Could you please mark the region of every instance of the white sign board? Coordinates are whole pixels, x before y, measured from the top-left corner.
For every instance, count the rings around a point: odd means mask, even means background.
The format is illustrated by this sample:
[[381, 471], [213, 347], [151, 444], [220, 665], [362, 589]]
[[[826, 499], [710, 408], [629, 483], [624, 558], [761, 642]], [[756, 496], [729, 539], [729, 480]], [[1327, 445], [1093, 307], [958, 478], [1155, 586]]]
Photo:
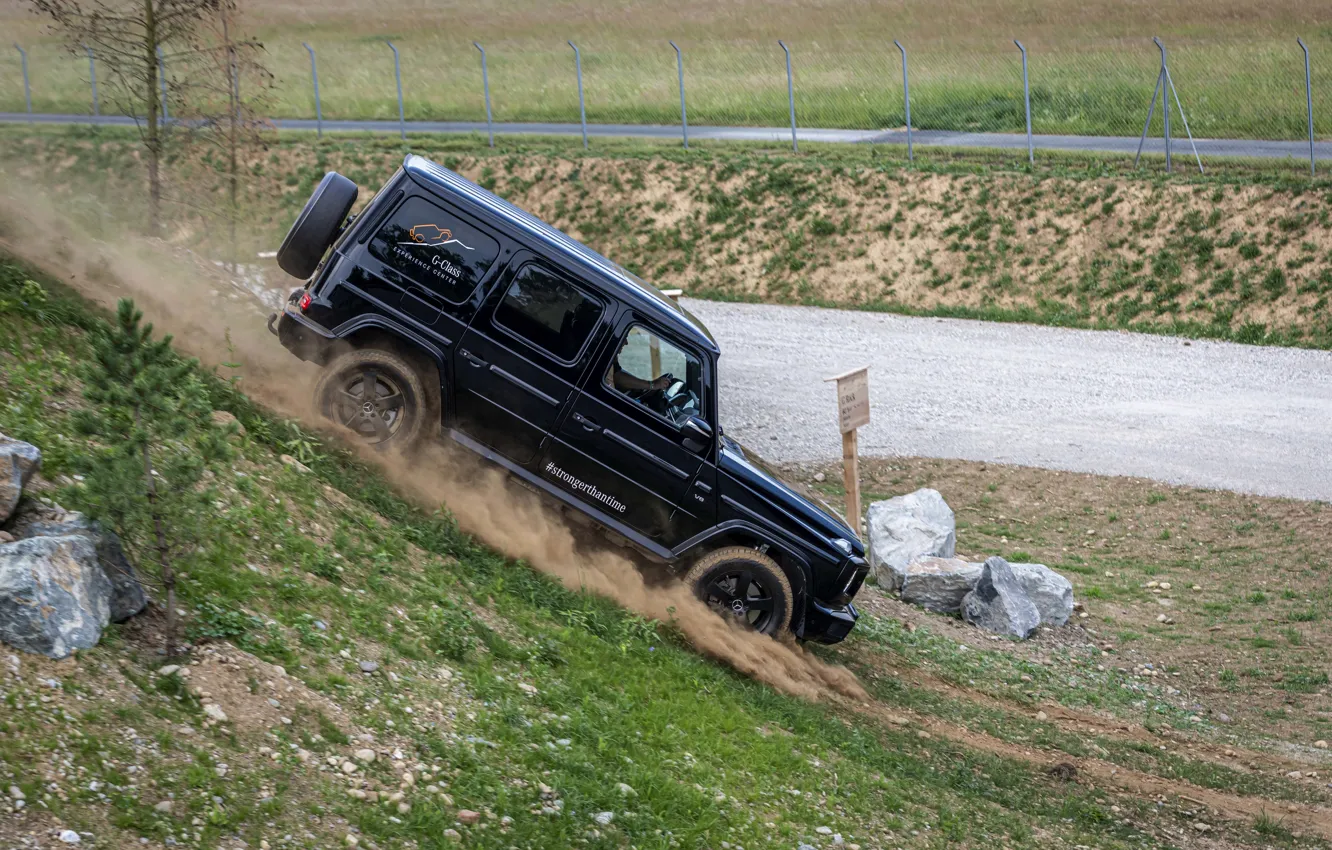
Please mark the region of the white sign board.
[[870, 423], [870, 413], [867, 366], [825, 380], [836, 382], [840, 430], [845, 434]]

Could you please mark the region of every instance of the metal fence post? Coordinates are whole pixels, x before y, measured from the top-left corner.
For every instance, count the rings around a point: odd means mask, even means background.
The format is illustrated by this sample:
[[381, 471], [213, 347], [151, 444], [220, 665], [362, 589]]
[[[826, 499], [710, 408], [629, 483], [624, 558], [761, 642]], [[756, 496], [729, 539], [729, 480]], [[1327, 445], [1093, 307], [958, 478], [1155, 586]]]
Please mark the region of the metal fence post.
[[156, 52], [161, 93], [161, 99], [162, 123], [165, 124], [169, 121], [168, 100], [168, 89], [165, 72], [164, 59], [164, 54], [162, 48], [158, 45]]
[[26, 105], [28, 114], [31, 118], [33, 112], [29, 80], [27, 53], [19, 44], [15, 43], [12, 45], [20, 52]]
[[904, 108], [905, 114], [909, 162], [914, 162], [911, 119], [907, 54], [900, 41], [894, 40], [894, 44], [901, 52], [904, 93]]
[[1029, 81], [1027, 52], [1023, 44], [1015, 38], [1014, 42], [1021, 52], [1024, 90], [1024, 96], [1026, 127], [1029, 157], [1029, 163], [1034, 165], [1034, 156]]
[[317, 130], [317, 137], [322, 139], [322, 112], [315, 51], [308, 43], [302, 42], [302, 44], [308, 52], [310, 58], [314, 93], [316, 110]]
[[474, 41], [473, 45], [480, 51], [483, 80], [483, 86], [485, 101], [487, 122], [489, 138], [489, 147], [494, 148], [494, 138], [493, 121], [490, 96], [488, 82], [488, 76], [486, 56], [485, 50], [479, 43]]
[[682, 52], [673, 40], [668, 42], [674, 49], [677, 55], [677, 64], [681, 110], [683, 141], [683, 147], [688, 150], [688, 130], [686, 104], [683, 71]]
[[[1169, 100], [1165, 92], [1163, 92], [1163, 126], [1165, 147], [1166, 169], [1167, 173], [1171, 172], [1172, 168], [1171, 140], [1170, 131]], [[1166, 48], [1159, 38], [1153, 36], [1153, 41], [1159, 48], [1161, 55], [1161, 68], [1160, 75], [1163, 80], [1169, 81]]]
[[90, 80], [93, 110], [94, 117], [100, 117], [100, 108], [95, 69], [95, 64], [94, 55], [92, 49], [86, 45], [83, 45], [87, 54], [90, 68]]
[[798, 152], [797, 127], [794, 100], [792, 67], [789, 49], [781, 39], [777, 43], [784, 49], [788, 87], [788, 97], [793, 148], [793, 152]]
[[397, 88], [397, 93], [400, 121], [400, 135], [402, 140], [406, 141], [405, 124], [405, 115], [402, 84], [400, 68], [400, 61], [399, 52], [395, 45], [390, 41], [386, 40], [386, 44], [390, 47], [394, 55], [395, 76]]
[[1297, 37], [1297, 42], [1303, 51], [1306, 83], [1306, 95], [1311, 176], [1316, 173], [1315, 158], [1313, 113], [1311, 87], [1310, 59], [1308, 49], [1302, 39]]
[[579, 50], [571, 40], [567, 42], [574, 51], [575, 55], [576, 71], [580, 109], [580, 117], [582, 132], [583, 145], [586, 150], [588, 146], [587, 129], [583, 85], [581, 71], [581, 58]]

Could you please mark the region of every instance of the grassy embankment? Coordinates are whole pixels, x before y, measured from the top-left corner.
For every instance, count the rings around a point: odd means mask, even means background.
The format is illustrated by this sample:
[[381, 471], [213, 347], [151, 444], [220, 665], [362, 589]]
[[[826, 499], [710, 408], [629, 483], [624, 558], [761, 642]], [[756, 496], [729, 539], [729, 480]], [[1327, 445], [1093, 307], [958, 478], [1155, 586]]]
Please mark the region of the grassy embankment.
[[[1171, 48], [1172, 69], [1195, 136], [1302, 139], [1305, 130], [1302, 56], [1294, 38], [1301, 34], [1316, 56], [1327, 51], [1332, 15], [1324, 5], [1287, 0], [1257, 4], [1240, 0], [1168, 0], [1145, 12], [1134, 4], [952, 0], [900, 4], [890, 10], [852, 0], [773, 6], [752, 0], [722, 6], [697, 0], [662, 5], [512, 0], [473, 5], [388, 7], [360, 0], [319, 5], [286, 2], [242, 4], [245, 15], [264, 44], [277, 81], [271, 113], [284, 117], [315, 117], [306, 42], [318, 49], [323, 113], [328, 118], [397, 118], [390, 38], [401, 49], [406, 112], [411, 119], [485, 120], [480, 64], [473, 40], [487, 47], [494, 114], [498, 121], [579, 120], [571, 39], [582, 49], [588, 117], [591, 121], [677, 123], [679, 108], [672, 38], [684, 49], [691, 123], [786, 125], [787, 117], [784, 61], [778, 38], [792, 46], [799, 120], [804, 126], [878, 128], [904, 125], [899, 57], [891, 42], [899, 38], [910, 52], [913, 123], [924, 129], [1023, 131], [1020, 55], [1010, 39], [1022, 39], [1029, 51], [1035, 132], [1134, 135], [1140, 131], [1160, 59], [1149, 38], [1160, 35]], [[34, 104], [39, 111], [90, 112], [86, 58], [66, 53], [24, 0], [1, 0], [0, 29], [30, 49]], [[23, 111], [23, 96], [17, 51], [0, 52], [0, 110]], [[1332, 104], [1332, 67], [1314, 58], [1314, 94], [1321, 114]]]
[[[436, 158], [574, 235], [664, 288], [678, 287], [695, 297], [802, 304], [1084, 327], [1126, 329], [1272, 344], [1332, 346], [1332, 227], [1327, 180], [1283, 176], [1277, 166], [1250, 164], [1226, 177], [1163, 176], [1128, 172], [1087, 157], [1051, 157], [1033, 174], [1015, 154], [926, 152], [912, 169], [875, 147], [813, 147], [798, 156], [760, 146], [705, 146], [686, 152], [666, 144], [602, 141], [588, 154], [567, 140], [508, 140], [495, 152], [473, 138], [412, 138], [411, 149]], [[0, 158], [6, 176], [48, 186], [63, 207], [77, 213], [92, 233], [111, 234], [135, 218], [141, 167], [127, 134], [106, 131], [7, 129]], [[362, 185], [364, 201], [400, 163], [404, 148], [395, 140], [368, 136], [315, 140], [296, 134], [282, 137], [247, 161], [244, 253], [273, 248], [325, 169], [339, 169]], [[221, 196], [218, 178], [198, 164], [173, 172], [181, 200], [171, 241], [217, 254], [224, 231], [196, 214]]]

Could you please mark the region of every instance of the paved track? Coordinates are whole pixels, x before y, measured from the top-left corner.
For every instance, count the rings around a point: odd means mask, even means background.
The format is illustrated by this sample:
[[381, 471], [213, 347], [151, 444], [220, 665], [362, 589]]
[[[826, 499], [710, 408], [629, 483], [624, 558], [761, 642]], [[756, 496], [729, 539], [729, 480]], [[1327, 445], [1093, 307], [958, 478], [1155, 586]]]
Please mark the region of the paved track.
[[[1309, 159], [1308, 141], [1279, 141], [1198, 139], [1197, 146], [1200, 156]], [[1024, 134], [917, 131], [912, 134], [915, 145], [972, 148], [1025, 149], [1027, 142]], [[1039, 135], [1032, 138], [1036, 149], [1133, 155], [1137, 150], [1138, 137]], [[799, 128], [798, 140], [812, 142], [906, 144], [905, 131], [884, 131]], [[790, 144], [790, 128], [690, 126], [689, 138], [740, 141], [756, 141]], [[0, 113], [0, 123], [12, 123], [133, 125], [133, 120], [123, 116], [101, 116], [96, 118], [87, 115]], [[680, 126], [588, 124], [587, 133], [591, 137], [680, 138]], [[582, 132], [579, 124], [561, 123], [495, 123], [496, 134], [560, 135], [577, 136]], [[482, 122], [441, 122], [407, 121], [406, 130], [415, 133], [487, 133], [487, 125]], [[398, 133], [398, 121], [324, 120], [325, 131], [365, 131]], [[314, 131], [317, 126], [313, 119], [277, 119], [274, 123], [281, 130]], [[1193, 155], [1187, 139], [1175, 140], [1173, 148], [1179, 168], [1191, 165]], [[1332, 142], [1317, 142], [1314, 151], [1318, 160], [1332, 158]], [[1145, 152], [1163, 154], [1165, 144], [1160, 138], [1147, 140]]]
[[873, 421], [860, 435], [861, 452], [868, 455], [916, 455], [1001, 462], [1066, 470], [1147, 477], [1169, 482], [1263, 494], [1332, 501], [1332, 352], [1260, 347], [1133, 334], [904, 317], [864, 312], [685, 300], [686, 306], [709, 326], [722, 348], [722, 423], [728, 432], [772, 460], [797, 461], [840, 457], [833, 387], [822, 379], [869, 363]]

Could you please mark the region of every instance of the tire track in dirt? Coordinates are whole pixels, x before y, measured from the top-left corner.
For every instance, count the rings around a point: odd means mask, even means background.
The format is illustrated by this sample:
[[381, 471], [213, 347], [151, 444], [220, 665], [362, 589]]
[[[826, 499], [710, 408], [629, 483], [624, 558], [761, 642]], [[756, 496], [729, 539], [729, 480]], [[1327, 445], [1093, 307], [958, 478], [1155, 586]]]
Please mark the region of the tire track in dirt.
[[[1024, 763], [1090, 787], [1109, 788], [1139, 798], [1177, 798], [1208, 809], [1215, 818], [1251, 827], [1260, 818], [1278, 815], [1287, 829], [1332, 840], [1332, 811], [1327, 806], [1284, 802], [1261, 797], [1245, 797], [1205, 788], [1184, 780], [1172, 780], [1117, 765], [1099, 758], [1076, 758], [1064, 753], [1037, 749], [1007, 742], [984, 733], [975, 732], [936, 718], [911, 713], [910, 723], [921, 731], [967, 748]], [[845, 706], [852, 714], [871, 718], [885, 725], [902, 726], [900, 713], [878, 703]]]
[[1028, 716], [1034, 711], [1044, 711], [1048, 721], [1063, 731], [1077, 736], [1094, 735], [1135, 743], [1144, 743], [1156, 747], [1167, 741], [1179, 747], [1183, 756], [1241, 772], [1247, 769], [1284, 772], [1317, 769], [1317, 765], [1235, 745], [1227, 746], [1198, 740], [1177, 731], [1154, 733], [1142, 725], [1126, 719], [1104, 716], [1072, 708], [1053, 702], [1044, 702], [1033, 708], [1024, 704], [953, 683], [917, 668], [889, 663], [878, 662], [871, 664], [875, 672], [889, 674], [904, 683], [946, 698], [973, 703], [990, 709]]

